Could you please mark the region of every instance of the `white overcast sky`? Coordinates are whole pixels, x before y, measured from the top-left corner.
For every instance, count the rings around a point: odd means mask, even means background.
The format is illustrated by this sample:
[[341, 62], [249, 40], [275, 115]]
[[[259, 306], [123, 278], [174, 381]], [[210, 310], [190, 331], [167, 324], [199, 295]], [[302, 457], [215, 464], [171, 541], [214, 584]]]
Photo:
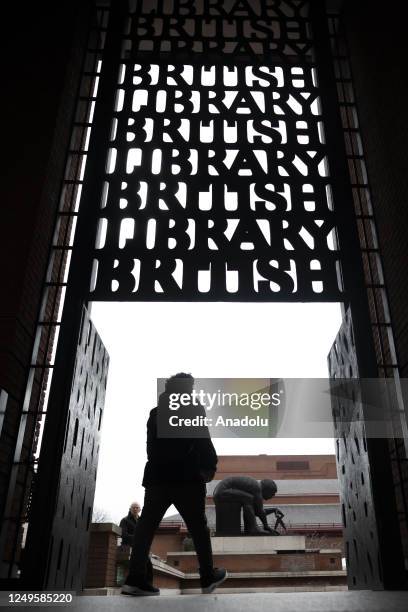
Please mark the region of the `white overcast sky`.
[[[156, 404], [156, 378], [165, 378], [180, 371], [190, 372], [196, 377], [238, 378], [327, 377], [327, 354], [341, 324], [340, 304], [204, 303], [117, 303], [93, 303], [91, 313], [92, 319], [110, 355], [110, 366], [103, 424], [95, 503], [95, 507], [104, 510], [111, 520], [118, 521], [125, 515], [132, 501], [143, 502], [144, 490], [141, 483], [146, 456], [145, 448], [146, 422], [149, 412]], [[282, 440], [260, 439], [218, 439], [213, 440], [218, 454], [322, 454], [335, 452], [332, 439], [292, 439]]]

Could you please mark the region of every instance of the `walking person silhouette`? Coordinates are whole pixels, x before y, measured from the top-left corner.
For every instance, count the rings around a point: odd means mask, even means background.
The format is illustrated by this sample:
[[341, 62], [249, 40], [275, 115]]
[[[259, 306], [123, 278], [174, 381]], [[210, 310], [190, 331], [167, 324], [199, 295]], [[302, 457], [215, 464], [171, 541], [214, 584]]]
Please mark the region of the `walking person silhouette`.
[[[160, 396], [158, 406], [151, 411], [147, 424], [147, 460], [142, 484], [145, 488], [145, 496], [142, 513], [136, 525], [129, 567], [129, 574], [122, 588], [122, 594], [137, 596], [159, 595], [160, 591], [152, 585], [149, 579], [149, 553], [155, 532], [167, 509], [173, 504], [184, 520], [194, 543], [199, 563], [200, 582], [203, 593], [210, 593], [227, 578], [227, 571], [222, 568], [214, 568], [210, 536], [205, 513], [206, 483], [211, 481], [215, 474], [217, 463], [217, 455], [207, 428], [205, 437], [178, 437], [174, 438], [158, 437], [158, 418], [165, 419], [169, 412], [169, 396], [193, 393], [194, 379], [190, 374], [179, 373], [167, 379], [164, 393]], [[182, 413], [192, 417], [197, 415], [204, 416], [205, 412], [202, 406], [191, 403], [182, 407]], [[203, 436], [203, 427], [199, 435]]]

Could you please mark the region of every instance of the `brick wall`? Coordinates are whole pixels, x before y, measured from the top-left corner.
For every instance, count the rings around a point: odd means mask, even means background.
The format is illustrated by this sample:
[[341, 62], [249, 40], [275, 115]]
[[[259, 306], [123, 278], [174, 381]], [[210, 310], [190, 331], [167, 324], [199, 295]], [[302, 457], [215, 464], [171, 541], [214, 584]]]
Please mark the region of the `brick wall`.
[[[286, 495], [277, 493], [273, 498], [275, 505], [298, 504], [339, 504], [339, 494], [296, 494]], [[212, 496], [207, 496], [206, 501], [206, 505], [214, 505], [214, 500]]]
[[[214, 553], [214, 562], [216, 566], [224, 567], [231, 572], [281, 572], [320, 571], [333, 571], [342, 569], [341, 553], [336, 551], [329, 553], [309, 553], [309, 552], [293, 554], [288, 553], [282, 554], [246, 554]], [[190, 573], [196, 572], [198, 564], [197, 558], [194, 553], [182, 555], [175, 553], [169, 555], [168, 564], [183, 572]]]
[[389, 4], [386, 11], [384, 4], [375, 0], [371, 2], [369, 10], [363, 4], [347, 0], [344, 14], [361, 129], [366, 161], [378, 231], [397, 349], [402, 375], [408, 376], [408, 276], [406, 272], [408, 261], [408, 208], [406, 204], [408, 196], [408, 126], [406, 120], [406, 101], [408, 93], [408, 73], [406, 69], [406, 36], [404, 20], [398, 18], [398, 2]]
[[[48, 260], [48, 254], [70, 134], [70, 124], [76, 98], [87, 30], [90, 1], [62, 0], [54, 6], [30, 4], [9, 6], [8, 23], [10, 28], [16, 28], [16, 37], [10, 37], [10, 47], [4, 52], [7, 59], [6, 71], [3, 75], [6, 109], [2, 135], [3, 147], [6, 154], [3, 164], [5, 180], [0, 185], [2, 208], [0, 228], [0, 248], [3, 265], [2, 280], [2, 299], [0, 305], [0, 388], [7, 390], [9, 397], [1, 437], [0, 476], [0, 517], [3, 512], [6, 493], [19, 423], [19, 418], [33, 346], [44, 278]], [[24, 441], [22, 460], [28, 457], [36, 421], [31, 419]], [[15, 508], [20, 504], [21, 496], [27, 489], [19, 475], [16, 491]], [[33, 401], [39, 398], [41, 372], [37, 371], [33, 382], [34, 388]]]
[[167, 534], [158, 532], [155, 536], [152, 543], [151, 552], [159, 557], [165, 561], [169, 552], [184, 550], [183, 549], [183, 541], [186, 537], [186, 533], [181, 533]]
[[[408, 72], [406, 66], [406, 26], [399, 12], [405, 3], [399, 2], [385, 4], [376, 0], [370, 3], [369, 8], [363, 3], [346, 0], [343, 18], [345, 24], [366, 163], [377, 227], [398, 360], [402, 377], [408, 377], [408, 174], [408, 127], [406, 119], [406, 103], [408, 92]], [[401, 535], [406, 561], [408, 565], [408, 466], [402, 441], [390, 441], [390, 449]]]
[[[216, 479], [221, 480], [229, 476], [245, 473], [259, 479], [270, 478], [278, 480], [289, 479], [312, 479], [337, 478], [335, 455], [302, 455], [298, 456], [288, 455], [271, 456], [261, 455], [220, 456], [217, 468], [217, 474]], [[287, 469], [289, 464], [293, 464], [294, 469]], [[300, 464], [305, 465], [302, 470]]]
[[118, 550], [117, 543], [117, 539], [121, 534], [121, 529], [116, 525], [109, 523], [95, 523], [91, 525], [88, 553], [87, 571], [86, 575], [85, 584], [85, 588], [108, 587], [116, 587], [116, 574], [117, 554]]

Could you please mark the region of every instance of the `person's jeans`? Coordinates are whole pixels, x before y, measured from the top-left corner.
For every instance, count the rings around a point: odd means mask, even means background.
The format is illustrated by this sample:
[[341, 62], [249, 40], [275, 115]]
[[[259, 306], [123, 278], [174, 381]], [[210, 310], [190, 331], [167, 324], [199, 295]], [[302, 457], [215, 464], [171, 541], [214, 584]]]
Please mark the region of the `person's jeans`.
[[204, 483], [173, 484], [169, 483], [146, 487], [142, 513], [136, 525], [129, 567], [129, 578], [149, 580], [150, 576], [148, 556], [155, 532], [167, 509], [173, 504], [184, 520], [194, 543], [199, 562], [201, 575], [211, 574], [213, 567], [212, 553], [210, 536], [205, 513], [206, 488]]

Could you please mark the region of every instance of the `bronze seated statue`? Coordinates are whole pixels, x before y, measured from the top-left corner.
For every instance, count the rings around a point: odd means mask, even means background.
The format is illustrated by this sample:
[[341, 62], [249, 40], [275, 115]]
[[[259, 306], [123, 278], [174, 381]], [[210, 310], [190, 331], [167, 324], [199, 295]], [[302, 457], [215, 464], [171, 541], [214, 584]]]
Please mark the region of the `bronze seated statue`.
[[[223, 479], [216, 487], [213, 494], [216, 512], [216, 529], [217, 535], [241, 535], [241, 508], [243, 512], [244, 530], [245, 535], [280, 535], [276, 528], [280, 526], [286, 529], [283, 519], [284, 514], [277, 508], [263, 508], [264, 501], [269, 499], [275, 495], [277, 491], [276, 483], [270, 479], [264, 479], [259, 482], [254, 478], [246, 476], [233, 476]], [[274, 528], [268, 526], [267, 516], [271, 514], [275, 514], [276, 520]], [[263, 529], [257, 525], [257, 516], [262, 523]]]

